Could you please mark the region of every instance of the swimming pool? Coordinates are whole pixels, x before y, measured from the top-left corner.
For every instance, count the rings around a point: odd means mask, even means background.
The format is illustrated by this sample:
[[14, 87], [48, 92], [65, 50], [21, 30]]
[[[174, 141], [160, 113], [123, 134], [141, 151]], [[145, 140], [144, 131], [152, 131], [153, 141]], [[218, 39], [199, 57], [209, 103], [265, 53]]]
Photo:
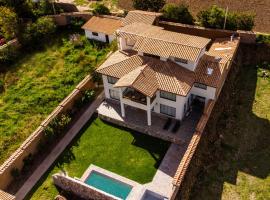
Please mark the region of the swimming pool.
[[131, 186], [114, 179], [102, 174], [95, 171], [92, 171], [88, 177], [85, 181], [85, 183], [89, 185], [105, 192], [112, 195], [122, 199], [125, 200], [129, 194], [132, 189], [132, 187]]

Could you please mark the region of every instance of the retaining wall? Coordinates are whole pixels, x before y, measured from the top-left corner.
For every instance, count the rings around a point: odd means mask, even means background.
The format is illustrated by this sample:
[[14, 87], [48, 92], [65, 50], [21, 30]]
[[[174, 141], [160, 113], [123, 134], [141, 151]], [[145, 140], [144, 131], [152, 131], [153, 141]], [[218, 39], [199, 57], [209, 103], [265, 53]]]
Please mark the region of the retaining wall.
[[82, 92], [88, 89], [94, 89], [94, 84], [91, 79], [91, 75], [87, 75], [76, 87], [55, 109], [41, 124], [22, 144], [0, 167], [0, 189], [5, 190], [11, 182], [13, 178], [11, 175], [11, 171], [15, 168], [21, 170], [24, 164], [23, 160], [30, 154], [34, 154], [37, 152], [38, 146], [44, 135], [44, 130], [47, 125], [56, 117], [65, 112], [71, 109], [76, 101], [77, 100], [82, 97]]
[[108, 200], [114, 200], [117, 199], [112, 197], [114, 196], [111, 196], [102, 192], [103, 191], [98, 191], [94, 188], [93, 188], [78, 180], [59, 174], [54, 174], [53, 177], [54, 184], [59, 187], [65, 191], [70, 192], [84, 199], [89, 199]]

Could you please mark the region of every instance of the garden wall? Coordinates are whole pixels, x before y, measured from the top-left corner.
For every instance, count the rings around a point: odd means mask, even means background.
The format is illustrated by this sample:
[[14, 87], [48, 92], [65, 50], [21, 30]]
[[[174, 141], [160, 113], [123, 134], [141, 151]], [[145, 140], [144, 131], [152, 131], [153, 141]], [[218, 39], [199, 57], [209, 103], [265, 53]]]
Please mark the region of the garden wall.
[[92, 16], [92, 14], [88, 12], [73, 12], [69, 13], [64, 13], [56, 15], [50, 15], [58, 26], [65, 26], [69, 24], [70, 23], [70, 19], [73, 17], [83, 18], [84, 20], [88, 21]]
[[24, 164], [23, 160], [30, 154], [34, 154], [37, 152], [38, 146], [44, 135], [44, 130], [47, 125], [56, 117], [65, 112], [72, 109], [74, 104], [78, 99], [82, 97], [82, 94], [85, 90], [94, 88], [94, 84], [91, 79], [91, 75], [87, 75], [76, 87], [55, 109], [41, 124], [24, 142], [4, 163], [0, 167], [0, 189], [5, 190], [11, 182], [13, 178], [11, 174], [12, 170], [16, 169], [21, 170]]
[[54, 174], [53, 177], [54, 184], [59, 187], [63, 190], [69, 192], [70, 192], [84, 199], [90, 199], [109, 200], [114, 200], [116, 199], [112, 197], [114, 196], [111, 196], [102, 192], [103, 191], [98, 191], [90, 186], [78, 180], [59, 174]]
[[189, 25], [178, 23], [164, 21], [160, 21], [159, 24], [160, 26], [165, 28], [167, 30], [182, 33], [199, 36], [208, 38], [213, 39], [220, 38], [229, 37], [233, 35], [238, 36], [241, 38], [241, 43], [247, 43], [252, 44], [256, 43], [256, 32], [248, 31], [232, 31], [220, 29], [215, 29], [207, 28], [191, 25]]

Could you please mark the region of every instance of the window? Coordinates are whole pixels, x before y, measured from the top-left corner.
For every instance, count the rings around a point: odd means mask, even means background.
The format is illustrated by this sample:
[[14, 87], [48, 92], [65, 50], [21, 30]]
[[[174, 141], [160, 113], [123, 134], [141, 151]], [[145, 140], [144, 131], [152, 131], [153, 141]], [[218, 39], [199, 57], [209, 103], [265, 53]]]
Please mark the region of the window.
[[143, 53], [144, 56], [155, 58], [160, 59], [160, 56], [152, 55], [154, 54]]
[[207, 85], [199, 83], [194, 83], [194, 87], [200, 88], [206, 90], [207, 89]]
[[160, 113], [168, 115], [174, 117], [176, 116], [176, 108], [161, 104], [160, 105]]
[[176, 101], [176, 95], [175, 94], [163, 91], [160, 91], [160, 97], [166, 99], [174, 101]]
[[111, 98], [116, 100], [120, 100], [120, 98], [119, 91], [109, 89], [110, 97]]
[[188, 64], [188, 60], [179, 58], [174, 58], [174, 61], [176, 62], [185, 63], [183, 64]]
[[116, 83], [118, 79], [110, 76], [107, 76], [108, 83], [113, 84], [115, 84]]
[[98, 36], [98, 33], [96, 32], [92, 32], [92, 35], [97, 36]]

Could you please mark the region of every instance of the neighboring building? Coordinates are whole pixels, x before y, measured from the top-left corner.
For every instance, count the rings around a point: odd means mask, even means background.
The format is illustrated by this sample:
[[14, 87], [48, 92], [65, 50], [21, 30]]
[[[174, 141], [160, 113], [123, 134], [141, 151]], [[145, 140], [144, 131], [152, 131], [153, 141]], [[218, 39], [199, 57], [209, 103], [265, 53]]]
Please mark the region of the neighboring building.
[[167, 31], [160, 27], [136, 22], [120, 28], [116, 31], [119, 49], [119, 51], [114, 54], [102, 65], [96, 71], [102, 75], [106, 98], [118, 101], [121, 106], [121, 111], [122, 117], [125, 117], [125, 107], [129, 106], [140, 109], [145, 110], [147, 114], [148, 125], [151, 126], [151, 113], [153, 112], [177, 119], [182, 120], [191, 108], [191, 103], [195, 100], [206, 104], [210, 99], [215, 100], [222, 86], [222, 80], [239, 41], [238, 37], [234, 39], [226, 38], [220, 39], [213, 41], [212, 45], [208, 51], [206, 47], [210, 44], [211, 40], [206, 38]]
[[121, 27], [121, 22], [122, 24], [121, 18], [119, 18], [108, 16], [93, 16], [87, 23], [83, 25], [84, 26], [81, 28], [85, 30], [85, 34], [87, 38], [100, 41], [103, 42], [111, 43], [115, 38], [115, 36], [114, 34], [116, 30], [120, 27]]

